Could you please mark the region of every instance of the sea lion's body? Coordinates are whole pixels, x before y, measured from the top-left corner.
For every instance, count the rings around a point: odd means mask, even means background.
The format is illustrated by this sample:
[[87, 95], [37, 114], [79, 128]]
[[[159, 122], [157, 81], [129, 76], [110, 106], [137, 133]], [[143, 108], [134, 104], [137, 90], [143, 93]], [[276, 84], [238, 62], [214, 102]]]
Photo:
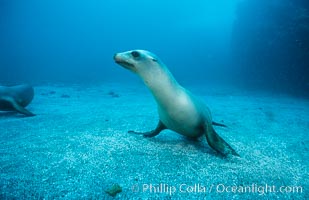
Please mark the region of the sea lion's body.
[[199, 137], [203, 134], [200, 124], [208, 120], [211, 124], [211, 119], [209, 114], [209, 110], [206, 108], [200, 108], [201, 104], [197, 103], [193, 101], [194, 97], [183, 88], [174, 88], [173, 92], [165, 95], [170, 97], [171, 102], [166, 102], [163, 104], [158, 104], [158, 109], [159, 117], [163, 124], [168, 128], [185, 136], [194, 138]]
[[[152, 93], [157, 103], [159, 116], [160, 120], [155, 130], [148, 132], [142, 134], [147, 137], [152, 137], [158, 134], [165, 129], [169, 129], [188, 137], [195, 138], [205, 135], [210, 146], [221, 154], [226, 155], [231, 154], [238, 155], [215, 131], [212, 126], [213, 122], [212, 121], [211, 114], [207, 106], [196, 97], [177, 83], [177, 82], [164, 64], [153, 54], [147, 51], [141, 50], [136, 50], [116, 54], [114, 58], [117, 63], [139, 75]], [[217, 125], [222, 125], [220, 124], [214, 123]]]
[[25, 108], [32, 100], [34, 96], [34, 92], [33, 88], [29, 85], [24, 84], [26, 85], [20, 85], [8, 87], [4, 86], [0, 86], [0, 111], [16, 111], [22, 114], [29, 116], [34, 116], [34, 114], [29, 111]]

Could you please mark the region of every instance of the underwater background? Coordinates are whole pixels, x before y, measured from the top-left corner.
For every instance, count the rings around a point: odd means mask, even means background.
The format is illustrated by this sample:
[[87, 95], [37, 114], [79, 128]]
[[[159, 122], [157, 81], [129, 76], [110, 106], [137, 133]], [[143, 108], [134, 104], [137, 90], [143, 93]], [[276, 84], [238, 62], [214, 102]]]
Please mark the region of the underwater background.
[[[35, 93], [33, 101], [27, 108], [37, 115], [33, 117], [25, 117], [17, 113], [0, 112], [0, 199], [226, 199], [308, 199], [309, 173], [308, 138], [309, 126], [309, 0], [129, 0], [0, 0], [0, 87], [28, 83], [34, 87]], [[226, 124], [229, 128], [215, 128], [240, 154], [240, 158], [222, 159], [210, 148], [204, 138], [197, 142], [188, 140], [172, 131], [166, 131], [154, 138], [148, 139], [127, 133], [128, 130], [148, 131], [155, 127], [158, 119], [155, 101], [141, 80], [134, 74], [114, 63], [113, 54], [134, 49], [143, 49], [153, 52], [164, 62], [179, 83], [201, 98], [209, 106], [215, 121]], [[232, 186], [237, 187], [238, 191], [232, 191]]]
[[192, 2], [183, 0], [179, 1], [104, 0], [106, 1], [92, 0], [88, 1], [70, 0], [41, 1], [37, 0], [24, 1], [20, 0], [1, 0], [0, 5], [0, 81], [19, 82], [25, 81], [38, 82], [50, 81], [79, 82], [87, 83], [92, 82], [120, 81], [127, 82], [136, 81], [134, 77], [114, 65], [112, 57], [117, 52], [134, 49], [145, 49], [155, 53], [164, 61], [181, 83], [201, 83], [215, 81], [221, 83], [231, 83], [246, 87], [295, 93], [302, 95], [308, 94], [309, 86], [308, 75], [309, 52], [308, 2], [304, 0], [231, 0], [206, 1], [200, 0]]

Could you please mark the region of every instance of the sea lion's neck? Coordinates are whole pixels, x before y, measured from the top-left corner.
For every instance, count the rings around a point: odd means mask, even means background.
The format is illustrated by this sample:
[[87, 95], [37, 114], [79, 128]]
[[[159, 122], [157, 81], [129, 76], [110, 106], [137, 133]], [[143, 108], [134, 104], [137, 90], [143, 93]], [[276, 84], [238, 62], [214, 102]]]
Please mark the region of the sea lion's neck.
[[143, 80], [145, 84], [149, 89], [153, 95], [157, 103], [162, 106], [172, 103], [171, 101], [176, 95], [179, 90], [180, 86], [173, 76], [166, 67], [161, 67], [163, 68], [158, 68], [157, 67], [156, 72], [150, 71], [152, 70], [148, 71], [151, 73], [144, 74], [141, 77]]

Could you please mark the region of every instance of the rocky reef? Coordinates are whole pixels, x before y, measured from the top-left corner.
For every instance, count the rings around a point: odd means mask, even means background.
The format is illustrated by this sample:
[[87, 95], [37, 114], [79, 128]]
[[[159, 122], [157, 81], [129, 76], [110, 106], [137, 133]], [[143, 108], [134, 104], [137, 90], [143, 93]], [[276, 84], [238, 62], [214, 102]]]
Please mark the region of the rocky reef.
[[287, 92], [303, 92], [309, 90], [309, 1], [305, 0], [245, 0], [238, 5], [235, 21], [233, 26], [232, 45], [232, 57], [236, 65], [238, 74], [246, 85], [261, 87], [269, 87], [278, 90], [283, 90]]

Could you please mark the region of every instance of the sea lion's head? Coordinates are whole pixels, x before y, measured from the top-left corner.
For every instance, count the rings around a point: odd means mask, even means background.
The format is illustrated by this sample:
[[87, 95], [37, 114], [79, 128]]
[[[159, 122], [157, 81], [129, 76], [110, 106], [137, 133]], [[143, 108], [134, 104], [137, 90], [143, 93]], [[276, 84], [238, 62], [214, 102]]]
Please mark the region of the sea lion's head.
[[153, 54], [153, 53], [143, 50], [130, 50], [132, 51], [128, 51], [120, 53], [115, 53], [114, 58], [115, 62], [127, 69], [135, 73], [139, 74], [143, 74], [143, 72], [151, 70], [149, 69], [158, 67], [159, 63], [158, 57]]

